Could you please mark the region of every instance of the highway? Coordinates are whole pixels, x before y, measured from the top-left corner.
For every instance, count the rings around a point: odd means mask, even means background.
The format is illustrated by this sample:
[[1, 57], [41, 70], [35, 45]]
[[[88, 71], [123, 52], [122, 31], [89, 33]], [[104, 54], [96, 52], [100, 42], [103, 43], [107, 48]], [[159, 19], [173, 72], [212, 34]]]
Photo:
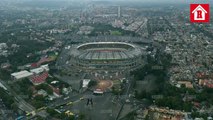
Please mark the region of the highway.
[[15, 99], [18, 104], [18, 107], [22, 110], [26, 112], [30, 112], [35, 110], [35, 108], [31, 105], [28, 103], [22, 98], [18, 95], [8, 86], [6, 82], [0, 79], [0, 83], [5, 86], [7, 90]]

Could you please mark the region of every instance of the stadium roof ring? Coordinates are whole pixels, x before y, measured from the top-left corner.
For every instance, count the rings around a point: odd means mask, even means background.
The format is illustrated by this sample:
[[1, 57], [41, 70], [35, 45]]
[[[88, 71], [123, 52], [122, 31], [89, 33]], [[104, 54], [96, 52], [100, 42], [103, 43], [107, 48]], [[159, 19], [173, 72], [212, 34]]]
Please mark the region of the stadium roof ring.
[[143, 48], [137, 45], [132, 44], [123, 42], [89, 42], [91, 43], [86, 43], [78, 45], [75, 45], [71, 47], [70, 52], [71, 60], [70, 58], [71, 64], [83, 69], [106, 69], [104, 70], [109, 69], [113, 70], [118, 69], [130, 69], [137, 67], [143, 63]]

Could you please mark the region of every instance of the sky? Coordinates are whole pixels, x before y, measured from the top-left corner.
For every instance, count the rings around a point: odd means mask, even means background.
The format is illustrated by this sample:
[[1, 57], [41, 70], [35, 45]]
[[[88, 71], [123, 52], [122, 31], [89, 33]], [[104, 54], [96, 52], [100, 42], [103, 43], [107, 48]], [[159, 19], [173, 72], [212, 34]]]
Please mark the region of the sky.
[[79, 2], [77, 1], [82, 2], [97, 1], [104, 1], [117, 2], [122, 1], [127, 2], [127, 1], [132, 3], [136, 2], [147, 3], [181, 3], [185, 4], [188, 3], [186, 4], [193, 3], [209, 3], [213, 5], [213, 0], [0, 0], [1, 1], [5, 1], [9, 2], [14, 1], [18, 2], [29, 1], [33, 2], [34, 1], [39, 1], [43, 2], [46, 1], [51, 2], [49, 1], [54, 1], [61, 2], [59, 1], [63, 2], [66, 1]]
[[[183, 2], [195, 3], [202, 2], [206, 3], [210, 3], [211, 1], [211, 4], [213, 0], [86, 0], [89, 1], [131, 1], [131, 2], [135, 1], [139, 2], [137, 1], [142, 2], [174, 2], [172, 3], [178, 2], [185, 3]], [[80, 1], [82, 0], [78, 0]]]
[[[175, 2], [180, 1], [192, 1], [190, 2], [197, 1], [213, 1], [211, 0], [77, 0], [80, 1], [152, 1], [153, 2], [160, 1], [164, 2], [162, 1], [166, 2], [164, 1], [168, 2], [172, 2], [171, 1]], [[42, 0], [45, 1], [65, 1], [63, 0]], [[78, 1], [76, 0], [65, 0], [68, 1]], [[23, 0], [18, 0], [21, 1]], [[30, 0], [28, 0], [28, 1], [29, 1]]]

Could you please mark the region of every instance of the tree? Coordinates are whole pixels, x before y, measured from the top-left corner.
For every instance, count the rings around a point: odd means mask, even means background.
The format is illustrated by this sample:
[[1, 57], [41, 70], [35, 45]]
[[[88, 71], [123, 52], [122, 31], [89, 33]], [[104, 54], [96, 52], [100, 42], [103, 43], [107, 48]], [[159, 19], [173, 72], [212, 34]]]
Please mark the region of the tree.
[[84, 120], [86, 116], [82, 113], [79, 113], [79, 120]]
[[49, 113], [50, 116], [54, 116], [59, 113], [53, 109], [49, 108], [48, 108], [46, 109], [47, 113]]
[[4, 103], [8, 108], [12, 108], [12, 105], [16, 102], [12, 99], [14, 98], [8, 94], [4, 89], [0, 87], [0, 97]]
[[45, 84], [41, 84], [37, 86], [36, 87], [37, 90], [43, 89], [44, 90], [50, 95], [53, 94], [53, 90], [49, 85], [44, 83]]
[[42, 107], [45, 106], [44, 101], [32, 100], [32, 105], [37, 109]]
[[34, 99], [37, 101], [44, 101], [46, 99], [41, 95], [37, 95]]
[[92, 80], [88, 83], [88, 87], [92, 87], [97, 85], [97, 81], [93, 80]]

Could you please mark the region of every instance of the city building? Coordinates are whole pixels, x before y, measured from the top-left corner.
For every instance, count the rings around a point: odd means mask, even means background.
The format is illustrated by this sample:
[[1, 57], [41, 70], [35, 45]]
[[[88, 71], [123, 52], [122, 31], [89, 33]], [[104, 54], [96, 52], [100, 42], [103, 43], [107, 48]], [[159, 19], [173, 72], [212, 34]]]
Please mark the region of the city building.
[[187, 88], [193, 88], [193, 86], [191, 82], [189, 81], [178, 81], [179, 86], [180, 85], [183, 85]]
[[36, 74], [30, 73], [33, 74], [30, 78], [30, 80], [34, 85], [38, 85], [43, 83], [46, 82], [46, 78], [48, 77], [48, 72], [44, 71], [46, 72], [44, 72], [40, 74]]
[[49, 71], [49, 68], [47, 63], [46, 65], [42, 65], [38, 68], [37, 68], [30, 70], [30, 72], [35, 74], [39, 74], [45, 71]]
[[45, 97], [48, 95], [46, 91], [42, 89], [40, 89], [39, 91], [38, 89], [37, 95], [41, 95]]
[[84, 78], [82, 87], [84, 88], [88, 87], [88, 85], [91, 80], [89, 79], [85, 79]]
[[13, 73], [12, 72], [11, 76], [13, 80], [17, 80], [27, 78], [33, 75], [34, 74], [25, 70], [22, 71]]

